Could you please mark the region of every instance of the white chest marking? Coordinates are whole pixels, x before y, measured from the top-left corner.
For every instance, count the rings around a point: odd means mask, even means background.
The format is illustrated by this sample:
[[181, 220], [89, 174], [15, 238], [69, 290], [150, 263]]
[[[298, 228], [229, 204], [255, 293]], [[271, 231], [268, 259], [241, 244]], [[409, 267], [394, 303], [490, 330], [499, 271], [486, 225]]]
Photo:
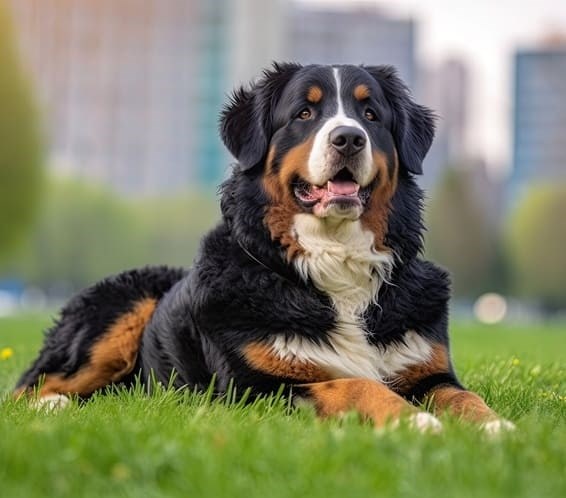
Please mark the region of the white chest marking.
[[329, 335], [329, 344], [315, 344], [307, 339], [297, 336], [292, 338], [278, 337], [273, 340], [273, 349], [280, 357], [310, 362], [319, 366], [337, 377], [359, 377], [382, 380], [412, 364], [428, 360], [432, 346], [423, 338], [412, 330], [404, 334], [403, 342], [393, 343], [384, 348], [377, 348], [368, 342], [362, 321], [362, 314], [371, 303], [375, 303], [379, 287], [389, 274], [393, 260], [390, 254], [377, 252], [373, 245], [374, 239], [372, 233], [363, 229], [359, 221], [346, 221], [333, 225], [329, 222], [308, 214], [297, 214], [294, 226], [298, 242], [305, 251], [305, 255], [297, 258], [296, 265], [299, 272], [304, 278], [310, 277], [315, 285], [330, 296], [337, 314], [337, 327]]

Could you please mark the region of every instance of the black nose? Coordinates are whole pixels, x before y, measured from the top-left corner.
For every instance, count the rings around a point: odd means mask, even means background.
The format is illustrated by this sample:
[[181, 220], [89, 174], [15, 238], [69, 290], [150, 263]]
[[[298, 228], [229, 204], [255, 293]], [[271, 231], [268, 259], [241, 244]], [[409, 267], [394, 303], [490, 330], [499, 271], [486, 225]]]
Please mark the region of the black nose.
[[330, 132], [330, 141], [333, 147], [345, 157], [352, 156], [360, 152], [365, 146], [366, 140], [364, 132], [358, 128], [350, 126], [339, 126]]

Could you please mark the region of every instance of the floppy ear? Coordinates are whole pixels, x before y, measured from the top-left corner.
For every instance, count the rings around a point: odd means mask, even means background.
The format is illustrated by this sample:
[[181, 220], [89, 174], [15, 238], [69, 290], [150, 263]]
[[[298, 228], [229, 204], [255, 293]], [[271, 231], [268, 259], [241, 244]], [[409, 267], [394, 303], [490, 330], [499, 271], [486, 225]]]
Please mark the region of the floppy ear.
[[379, 83], [393, 111], [392, 128], [394, 138], [399, 156], [400, 164], [413, 174], [422, 174], [422, 162], [431, 146], [435, 130], [435, 121], [436, 117], [433, 111], [424, 106], [416, 104], [412, 98], [411, 92], [399, 77], [396, 70], [391, 66], [364, 66], [365, 70], [369, 72]]
[[238, 161], [242, 170], [248, 170], [263, 162], [267, 153], [270, 139], [273, 132], [272, 127], [272, 115], [273, 109], [279, 98], [283, 89], [295, 72], [301, 68], [299, 64], [287, 63], [274, 63], [272, 69], [265, 70], [259, 80], [250, 84], [249, 87], [241, 87], [233, 92], [220, 117], [220, 134], [225, 145], [232, 154]]

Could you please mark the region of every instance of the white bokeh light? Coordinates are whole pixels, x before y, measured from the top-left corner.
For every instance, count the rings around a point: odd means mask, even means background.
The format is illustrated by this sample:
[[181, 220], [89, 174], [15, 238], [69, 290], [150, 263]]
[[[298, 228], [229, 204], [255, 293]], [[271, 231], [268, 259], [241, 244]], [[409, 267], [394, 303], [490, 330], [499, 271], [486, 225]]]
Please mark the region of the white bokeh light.
[[486, 324], [495, 324], [501, 322], [505, 317], [507, 313], [507, 302], [505, 298], [499, 294], [495, 293], [486, 293], [478, 298], [474, 305], [474, 314], [477, 320]]

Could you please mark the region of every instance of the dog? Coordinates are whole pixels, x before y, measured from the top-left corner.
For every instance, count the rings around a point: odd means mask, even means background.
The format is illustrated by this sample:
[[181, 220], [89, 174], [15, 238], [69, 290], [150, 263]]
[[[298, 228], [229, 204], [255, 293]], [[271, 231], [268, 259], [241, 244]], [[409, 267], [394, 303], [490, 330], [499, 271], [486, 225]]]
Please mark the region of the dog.
[[378, 427], [406, 418], [416, 429], [438, 431], [442, 422], [421, 407], [426, 404], [436, 414], [446, 411], [482, 426], [489, 433], [514, 427], [499, 416], [477, 395], [465, 389], [457, 379], [450, 359], [448, 333], [449, 275], [421, 257], [423, 193], [415, 181], [434, 136], [434, 113], [416, 102], [392, 66], [274, 64], [254, 82], [235, 91], [220, 116], [221, 139], [238, 162], [221, 188], [221, 222], [203, 238], [199, 254], [190, 270], [154, 266], [130, 271], [109, 278], [77, 294], [62, 310], [59, 319], [47, 333], [40, 355], [17, 383], [15, 396], [34, 394], [39, 405], [64, 405], [72, 394], [82, 399], [111, 384], [130, 385], [138, 379], [147, 384], [154, 378], [164, 384], [205, 390], [214, 382], [217, 393], [223, 393], [232, 382], [252, 397], [276, 391], [282, 386], [294, 402], [309, 402], [323, 418], [354, 410]]

